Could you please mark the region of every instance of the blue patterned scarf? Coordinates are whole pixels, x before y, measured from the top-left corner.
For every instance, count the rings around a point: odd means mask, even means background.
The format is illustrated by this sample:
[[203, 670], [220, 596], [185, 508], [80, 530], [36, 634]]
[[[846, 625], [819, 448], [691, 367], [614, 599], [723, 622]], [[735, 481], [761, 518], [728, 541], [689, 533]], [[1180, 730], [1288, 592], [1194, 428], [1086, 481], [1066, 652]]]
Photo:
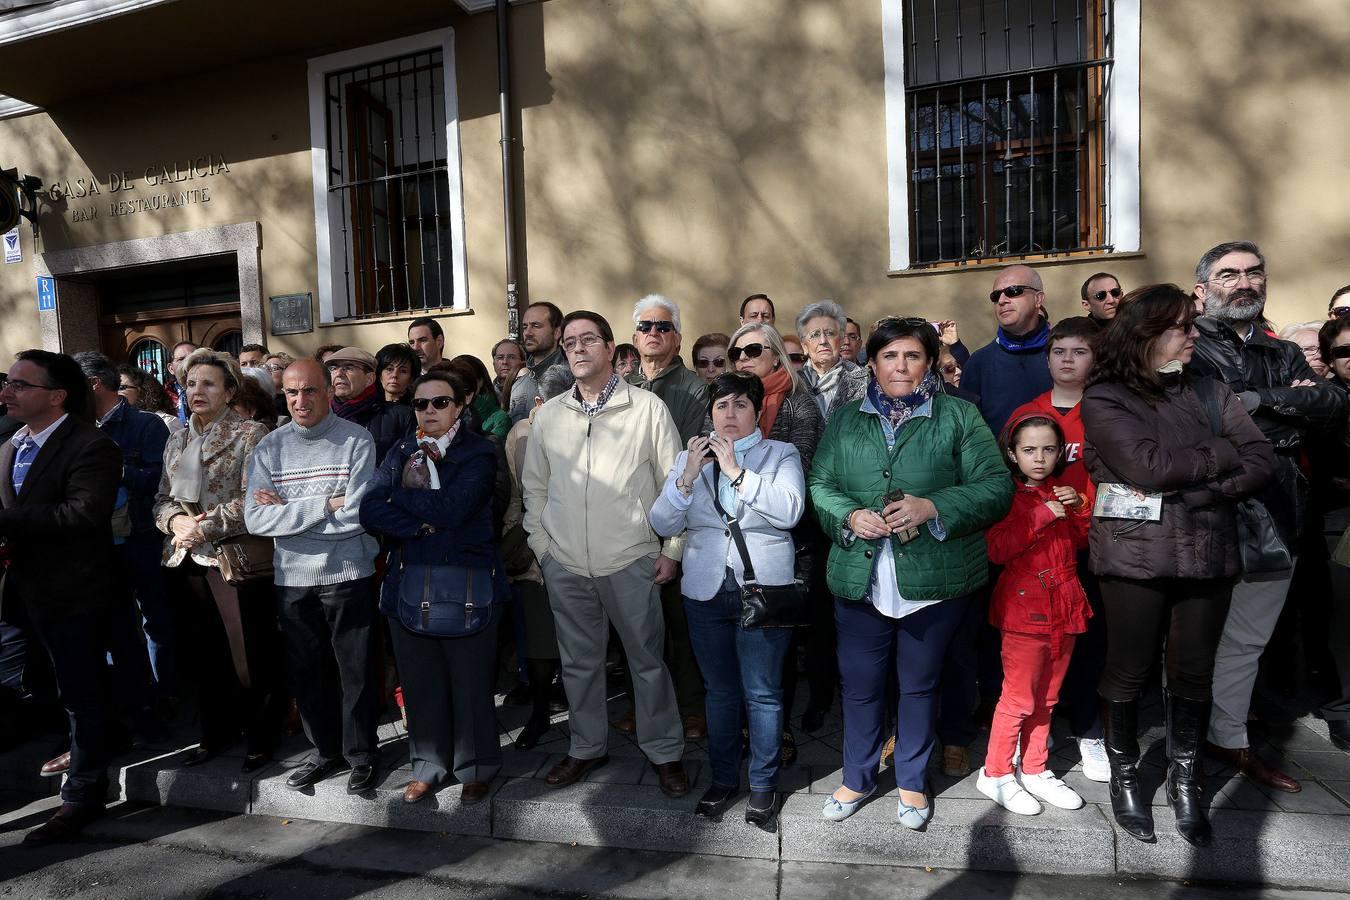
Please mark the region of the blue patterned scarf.
[[870, 374], [867, 389], [867, 395], [873, 407], [891, 423], [893, 430], [898, 431], [902, 425], [912, 417], [915, 411], [929, 401], [938, 390], [938, 379], [930, 370], [925, 375], [916, 391], [904, 397], [898, 398], [891, 398], [882, 390], [874, 375]]
[[1050, 333], [1050, 327], [1047, 320], [1043, 318], [1039, 320], [1039, 327], [1026, 335], [1015, 337], [1000, 326], [997, 331], [996, 340], [1001, 347], [1010, 352], [1015, 352], [1041, 350], [1048, 344]]

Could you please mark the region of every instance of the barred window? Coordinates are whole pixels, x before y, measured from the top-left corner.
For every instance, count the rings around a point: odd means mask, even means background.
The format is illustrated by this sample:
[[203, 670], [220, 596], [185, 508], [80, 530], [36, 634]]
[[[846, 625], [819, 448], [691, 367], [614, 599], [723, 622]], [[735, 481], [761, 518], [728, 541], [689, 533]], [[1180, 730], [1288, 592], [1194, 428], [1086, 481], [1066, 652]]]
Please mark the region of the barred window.
[[418, 315], [424, 311], [467, 307], [461, 177], [452, 29], [443, 29], [309, 60], [309, 85], [321, 323], [388, 315]]
[[1106, 133], [1111, 95], [1113, 28], [1111, 0], [959, 0], [952, 2], [909, 0], [903, 4], [904, 62], [910, 261], [918, 266], [1002, 257], [1110, 249]]

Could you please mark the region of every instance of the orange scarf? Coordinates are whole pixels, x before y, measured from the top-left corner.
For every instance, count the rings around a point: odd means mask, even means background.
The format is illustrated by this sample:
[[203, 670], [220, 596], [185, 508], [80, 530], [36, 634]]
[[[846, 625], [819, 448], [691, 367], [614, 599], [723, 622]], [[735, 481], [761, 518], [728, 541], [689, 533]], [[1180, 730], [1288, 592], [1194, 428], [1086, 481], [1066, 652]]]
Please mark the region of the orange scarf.
[[780, 366], [767, 377], [762, 380], [764, 391], [763, 407], [759, 419], [760, 430], [763, 437], [768, 438], [784, 398], [792, 386], [791, 378], [786, 368]]

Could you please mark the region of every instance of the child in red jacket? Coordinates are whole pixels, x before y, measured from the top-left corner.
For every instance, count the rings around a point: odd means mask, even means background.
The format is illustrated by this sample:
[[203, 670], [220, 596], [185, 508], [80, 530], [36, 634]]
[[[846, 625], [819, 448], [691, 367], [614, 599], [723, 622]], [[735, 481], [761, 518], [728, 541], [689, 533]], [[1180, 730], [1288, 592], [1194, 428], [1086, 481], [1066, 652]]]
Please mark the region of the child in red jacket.
[[[993, 717], [985, 763], [976, 782], [980, 791], [1011, 812], [1030, 815], [1041, 812], [1041, 800], [1066, 810], [1083, 807], [1083, 799], [1046, 768], [1051, 717], [1072, 652], [1075, 635], [1085, 631], [1091, 611], [1076, 571], [1076, 550], [1086, 544], [1090, 510], [1084, 495], [1071, 486], [1056, 483], [1064, 461], [1064, 434], [1056, 420], [1036, 413], [1010, 420], [1000, 440], [1018, 485], [1009, 514], [985, 533], [990, 560], [1003, 567], [990, 604], [990, 623], [1002, 632], [1003, 689]], [[1014, 773], [1014, 758], [1020, 743], [1021, 761]]]

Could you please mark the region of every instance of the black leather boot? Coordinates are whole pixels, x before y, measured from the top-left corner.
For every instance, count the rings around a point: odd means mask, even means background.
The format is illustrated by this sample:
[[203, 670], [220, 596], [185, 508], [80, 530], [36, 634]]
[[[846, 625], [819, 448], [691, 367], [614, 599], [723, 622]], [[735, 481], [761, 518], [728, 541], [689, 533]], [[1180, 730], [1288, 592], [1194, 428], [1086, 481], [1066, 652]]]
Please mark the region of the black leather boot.
[[1138, 741], [1138, 699], [1124, 702], [1103, 701], [1103, 719], [1105, 726], [1105, 745], [1111, 771], [1109, 786], [1112, 808], [1115, 820], [1124, 830], [1139, 840], [1150, 842], [1154, 840], [1154, 828], [1151, 807], [1140, 786], [1138, 775], [1140, 752]]
[[1207, 730], [1210, 711], [1210, 701], [1187, 699], [1168, 693], [1166, 697], [1167, 715], [1167, 753], [1169, 761], [1166, 779], [1166, 795], [1176, 817], [1177, 830], [1185, 840], [1195, 846], [1208, 847], [1212, 841], [1212, 830], [1203, 806], [1203, 774], [1198, 756], [1198, 750]]

